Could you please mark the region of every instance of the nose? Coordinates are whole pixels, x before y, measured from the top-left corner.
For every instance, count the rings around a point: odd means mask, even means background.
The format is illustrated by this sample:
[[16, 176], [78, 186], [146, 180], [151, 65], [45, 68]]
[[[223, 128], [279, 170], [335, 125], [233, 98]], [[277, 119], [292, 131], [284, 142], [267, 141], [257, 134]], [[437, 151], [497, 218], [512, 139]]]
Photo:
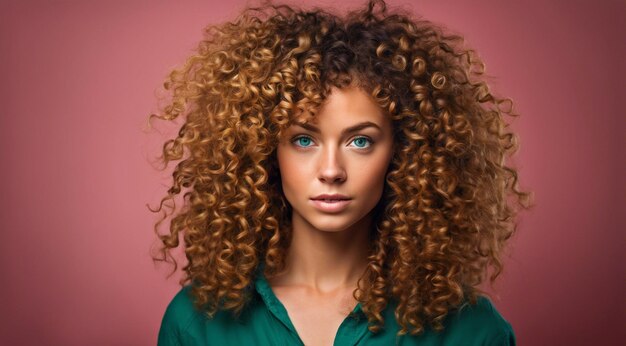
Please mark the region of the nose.
[[347, 177], [347, 173], [341, 159], [340, 155], [338, 154], [338, 150], [334, 150], [333, 146], [327, 146], [322, 152], [320, 160], [319, 176], [319, 180], [326, 183], [334, 183], [341, 182], [345, 181]]

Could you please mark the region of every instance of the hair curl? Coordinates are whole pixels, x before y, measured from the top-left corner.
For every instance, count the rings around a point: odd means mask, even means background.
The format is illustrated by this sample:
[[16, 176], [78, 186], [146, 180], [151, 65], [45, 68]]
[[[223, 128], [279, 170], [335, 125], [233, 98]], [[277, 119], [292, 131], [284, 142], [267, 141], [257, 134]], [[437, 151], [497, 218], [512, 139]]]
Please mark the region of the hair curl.
[[375, 222], [375, 232], [368, 266], [354, 293], [368, 319], [371, 332], [378, 332], [384, 323], [381, 312], [392, 298], [398, 302], [395, 315], [402, 328], [399, 334], [420, 334], [428, 322], [436, 331], [442, 330], [444, 317], [466, 299], [475, 304], [480, 285], [492, 268], [491, 284], [501, 272], [504, 245], [516, 229], [515, 217], [520, 207], [528, 207], [530, 193], [519, 191], [517, 171], [505, 164], [505, 158], [518, 150], [516, 136], [508, 130], [502, 114], [512, 115], [512, 100], [495, 97], [481, 77], [485, 66], [472, 49], [464, 49], [462, 36], [445, 34], [439, 26], [399, 11], [388, 11], [384, 2], [373, 0], [365, 8], [340, 17], [320, 9], [305, 11], [285, 5], [268, 4], [245, 10], [235, 21], [208, 27], [197, 49], [182, 67], [171, 72], [164, 85], [172, 97], [161, 113], [149, 116], [165, 120], [185, 119], [177, 136], [163, 144], [162, 162], [179, 161], [174, 170], [172, 184], [156, 212], [184, 191], [184, 207], [178, 212], [172, 206], [169, 233], [160, 235], [157, 230], [167, 213], [154, 225], [161, 244], [155, 261], [174, 261], [169, 251], [179, 246], [179, 235], [183, 235], [187, 264], [183, 269], [186, 274], [179, 284], [191, 281], [196, 307], [205, 309], [209, 317], [222, 308], [239, 314], [251, 296], [248, 289], [262, 260], [265, 275], [271, 277], [284, 269], [285, 250], [289, 246], [291, 210], [282, 193], [275, 150], [282, 133], [300, 111], [307, 111], [313, 116], [333, 86], [342, 88], [354, 82], [370, 93], [392, 119], [396, 144]]

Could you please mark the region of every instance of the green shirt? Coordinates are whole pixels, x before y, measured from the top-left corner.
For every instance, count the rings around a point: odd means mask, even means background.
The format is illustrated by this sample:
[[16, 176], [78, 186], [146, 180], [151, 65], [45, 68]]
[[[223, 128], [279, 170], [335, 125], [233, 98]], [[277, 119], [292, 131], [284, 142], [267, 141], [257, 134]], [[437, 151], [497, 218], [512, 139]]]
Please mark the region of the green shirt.
[[[158, 337], [158, 346], [217, 345], [303, 345], [283, 305], [275, 295], [267, 281], [262, 275], [258, 275], [254, 285], [256, 293], [238, 319], [234, 319], [230, 311], [220, 311], [210, 320], [203, 313], [194, 309], [189, 285], [183, 287], [168, 305], [163, 318]], [[384, 329], [375, 334], [367, 330], [367, 319], [359, 303], [345, 319], [339, 327], [334, 340], [334, 346], [355, 345], [461, 345], [465, 346], [478, 345], [515, 345], [515, 337], [511, 325], [500, 315], [487, 298], [481, 296], [476, 305], [466, 305], [461, 309], [450, 313], [445, 320], [443, 332], [437, 333], [427, 327], [425, 332], [418, 336], [404, 335], [396, 338], [396, 333], [400, 328], [395, 319], [394, 312], [395, 305], [390, 303], [382, 313], [385, 321]]]

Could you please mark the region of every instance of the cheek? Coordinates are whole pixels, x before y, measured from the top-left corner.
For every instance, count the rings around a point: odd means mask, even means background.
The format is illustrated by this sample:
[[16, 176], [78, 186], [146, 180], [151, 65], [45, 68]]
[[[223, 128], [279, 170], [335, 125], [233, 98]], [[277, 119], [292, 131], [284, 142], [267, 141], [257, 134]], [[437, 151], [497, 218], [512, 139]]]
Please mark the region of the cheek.
[[363, 180], [360, 186], [364, 187], [364, 191], [366, 191], [366, 198], [368, 201], [368, 205], [371, 207], [375, 206], [375, 204], [379, 202], [382, 196], [386, 182], [385, 181], [386, 176], [389, 164], [384, 157], [380, 160], [372, 163], [367, 169], [370, 174], [367, 175], [367, 179]]
[[368, 186], [373, 198], [375, 197], [377, 199], [379, 198], [384, 186], [385, 182], [385, 174], [386, 170], [378, 168], [375, 173], [371, 175], [369, 180], [366, 185]]
[[277, 154], [279, 168], [281, 179], [284, 182], [290, 180], [293, 175], [293, 171], [296, 167], [291, 163], [294, 161], [293, 158], [289, 157], [288, 153], [279, 150]]
[[378, 187], [384, 185], [385, 181], [385, 178], [390, 161], [390, 155], [381, 155], [381, 156], [372, 161], [366, 168], [370, 173], [367, 177], [367, 184]]
[[297, 189], [302, 187], [304, 185], [299, 181], [303, 179], [303, 175], [300, 170], [302, 169], [301, 165], [297, 164], [297, 159], [291, 156], [288, 151], [283, 151], [279, 150], [277, 154], [279, 170], [282, 183], [283, 191], [288, 198], [291, 197], [292, 190]]

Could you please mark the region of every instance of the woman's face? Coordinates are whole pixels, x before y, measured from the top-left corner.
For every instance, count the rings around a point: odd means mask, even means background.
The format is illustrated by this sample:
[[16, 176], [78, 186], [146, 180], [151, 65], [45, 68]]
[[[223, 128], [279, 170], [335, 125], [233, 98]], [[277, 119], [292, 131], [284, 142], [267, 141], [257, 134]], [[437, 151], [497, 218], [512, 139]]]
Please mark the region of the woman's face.
[[[393, 134], [391, 121], [369, 94], [358, 88], [351, 87], [342, 89], [333, 88], [326, 101], [319, 110], [314, 124], [293, 125], [288, 128], [277, 148], [277, 156], [282, 182], [283, 191], [293, 211], [293, 227], [312, 227], [320, 231], [337, 232], [349, 228], [370, 213], [381, 198], [388, 166], [393, 154]], [[332, 195], [340, 193], [342, 202], [330, 197], [327, 201], [315, 199], [324, 194]]]

